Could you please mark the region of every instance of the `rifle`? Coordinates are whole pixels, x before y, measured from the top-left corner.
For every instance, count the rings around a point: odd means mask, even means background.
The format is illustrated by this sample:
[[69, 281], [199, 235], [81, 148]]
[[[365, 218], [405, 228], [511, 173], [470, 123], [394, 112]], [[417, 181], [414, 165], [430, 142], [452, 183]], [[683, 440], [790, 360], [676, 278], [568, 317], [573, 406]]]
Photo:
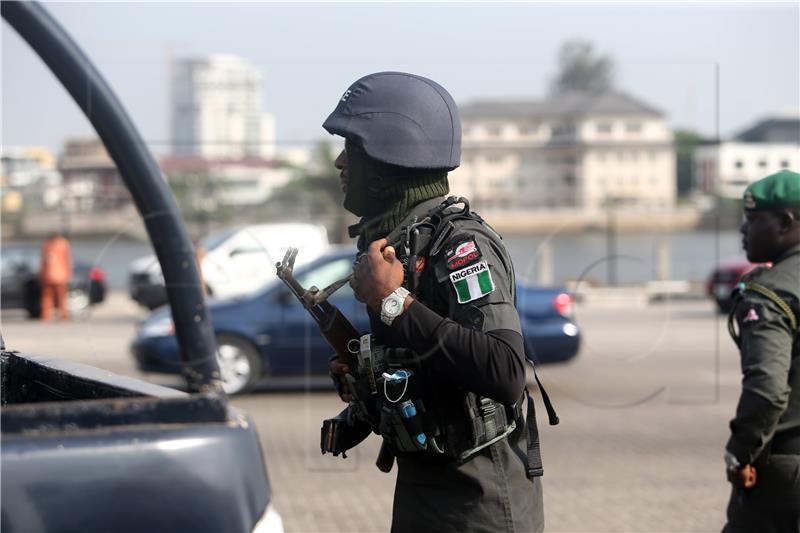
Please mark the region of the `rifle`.
[[[316, 322], [323, 336], [339, 357], [350, 369], [351, 373], [356, 371], [358, 364], [357, 356], [360, 346], [360, 334], [338, 308], [327, 301], [328, 297], [350, 280], [351, 276], [335, 282], [322, 290], [314, 286], [306, 289], [292, 276], [298, 249], [289, 247], [282, 261], [276, 264], [276, 273]], [[343, 455], [346, 449], [357, 444], [368, 435], [369, 431], [363, 432], [364, 428], [355, 428], [354, 434], [347, 435], [346, 410], [336, 417], [323, 422], [321, 441], [322, 454], [331, 450], [336, 456], [341, 448]], [[390, 472], [394, 461], [394, 455], [384, 440], [375, 465], [383, 472]], [[360, 401], [356, 394], [356, 388], [351, 385], [350, 389], [356, 399]]]
[[296, 248], [289, 247], [282, 261], [276, 264], [277, 275], [287, 286], [291, 292], [300, 302], [316, 322], [323, 336], [339, 357], [354, 372], [358, 365], [356, 355], [358, 353], [360, 334], [339, 309], [326, 300], [329, 296], [350, 280], [349, 276], [330, 285], [321, 291], [317, 287], [313, 286], [308, 289], [303, 288], [293, 275], [294, 263], [298, 252]]

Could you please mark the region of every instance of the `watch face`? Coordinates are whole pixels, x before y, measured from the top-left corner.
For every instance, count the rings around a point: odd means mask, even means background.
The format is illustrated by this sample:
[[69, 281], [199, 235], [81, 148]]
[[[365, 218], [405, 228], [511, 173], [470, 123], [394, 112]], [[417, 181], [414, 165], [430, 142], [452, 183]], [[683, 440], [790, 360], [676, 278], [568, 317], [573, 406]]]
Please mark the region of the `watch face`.
[[394, 315], [398, 314], [400, 309], [401, 305], [397, 298], [390, 298], [385, 301], [383, 307], [384, 312], [388, 315]]

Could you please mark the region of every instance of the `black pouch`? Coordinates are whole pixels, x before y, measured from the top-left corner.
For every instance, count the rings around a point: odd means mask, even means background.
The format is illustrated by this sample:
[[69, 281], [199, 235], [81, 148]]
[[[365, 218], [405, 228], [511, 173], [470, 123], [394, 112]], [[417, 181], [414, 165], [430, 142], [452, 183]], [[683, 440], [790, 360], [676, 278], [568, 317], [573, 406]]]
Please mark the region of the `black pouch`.
[[396, 451], [403, 452], [419, 452], [427, 449], [429, 436], [426, 432], [426, 413], [423, 402], [418, 397], [418, 388], [414, 373], [408, 370], [398, 369], [392, 376], [397, 376], [400, 372], [406, 376], [402, 379], [392, 379], [384, 375], [379, 380], [382, 396], [381, 400], [380, 433], [393, 444]]
[[331, 453], [336, 457], [341, 453], [344, 458], [346, 458], [346, 451], [354, 447], [364, 440], [373, 431], [369, 424], [350, 415], [350, 406], [334, 418], [324, 420], [321, 429], [321, 438], [320, 445], [322, 454]]

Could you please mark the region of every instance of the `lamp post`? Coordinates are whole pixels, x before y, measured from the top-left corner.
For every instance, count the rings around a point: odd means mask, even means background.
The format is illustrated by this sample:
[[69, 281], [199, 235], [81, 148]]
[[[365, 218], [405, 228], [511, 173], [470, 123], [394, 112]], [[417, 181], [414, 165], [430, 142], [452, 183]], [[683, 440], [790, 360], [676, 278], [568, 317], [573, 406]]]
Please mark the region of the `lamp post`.
[[616, 215], [615, 210], [619, 203], [619, 198], [611, 196], [607, 196], [604, 202], [607, 212], [606, 237], [606, 257], [608, 258], [607, 277], [607, 284], [612, 287], [617, 285], [618, 278], [617, 274], [617, 248]]

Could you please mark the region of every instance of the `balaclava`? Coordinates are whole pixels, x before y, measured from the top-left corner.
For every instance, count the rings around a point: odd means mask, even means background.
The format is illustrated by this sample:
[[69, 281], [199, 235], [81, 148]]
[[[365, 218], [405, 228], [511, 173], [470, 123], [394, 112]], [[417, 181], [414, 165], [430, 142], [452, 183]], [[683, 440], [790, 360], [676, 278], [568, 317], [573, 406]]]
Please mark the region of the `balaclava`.
[[367, 243], [385, 236], [398, 226], [414, 206], [424, 201], [448, 194], [447, 170], [441, 169], [410, 169], [381, 162], [369, 156], [357, 142], [348, 139], [345, 144], [348, 168], [348, 181], [344, 204], [345, 209], [362, 218], [358, 224], [350, 227], [351, 238], [361, 234]]

